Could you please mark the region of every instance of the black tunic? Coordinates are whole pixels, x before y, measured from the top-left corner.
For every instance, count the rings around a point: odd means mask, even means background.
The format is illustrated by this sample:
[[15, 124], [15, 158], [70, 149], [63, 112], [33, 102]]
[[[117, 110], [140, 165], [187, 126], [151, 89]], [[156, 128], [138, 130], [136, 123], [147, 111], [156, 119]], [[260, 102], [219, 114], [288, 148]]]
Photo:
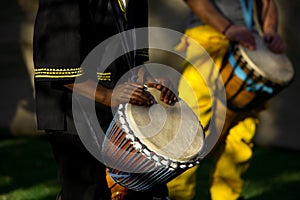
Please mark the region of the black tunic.
[[[76, 134], [72, 114], [72, 92], [63, 88], [64, 84], [74, 82], [75, 78], [85, 79], [85, 69], [81, 65], [83, 61], [93, 48], [106, 39], [111, 36], [118, 33], [116, 22], [110, 5], [108, 0], [39, 0], [39, 9], [37, 14], [34, 32], [34, 42], [33, 46], [34, 50], [35, 78], [36, 99], [38, 128], [45, 130], [58, 130], [65, 131]], [[120, 13], [118, 17], [122, 22], [122, 28], [125, 30], [137, 27], [147, 27], [148, 23], [148, 8], [147, 0], [130, 0], [126, 11], [122, 8], [121, 0], [114, 0], [118, 2]], [[98, 76], [100, 84], [112, 89], [120, 76], [129, 70], [124, 57], [121, 57], [109, 66], [103, 75]], [[106, 128], [112, 118], [111, 109], [104, 106], [96, 104], [97, 109], [97, 113], [99, 113], [101, 125]], [[148, 52], [144, 50], [138, 50], [136, 59], [138, 63], [145, 62], [148, 58]], [[127, 16], [124, 19], [123, 15]]]

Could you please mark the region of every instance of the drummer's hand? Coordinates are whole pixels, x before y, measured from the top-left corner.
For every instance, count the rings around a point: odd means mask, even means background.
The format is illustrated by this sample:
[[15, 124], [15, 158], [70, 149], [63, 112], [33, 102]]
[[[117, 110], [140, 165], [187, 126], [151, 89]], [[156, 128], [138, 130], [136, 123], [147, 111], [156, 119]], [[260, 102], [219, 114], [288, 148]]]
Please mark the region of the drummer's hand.
[[251, 31], [248, 30], [245, 26], [233, 25], [225, 32], [225, 35], [230, 41], [237, 42], [249, 49], [251, 50], [255, 50], [256, 46], [255, 41], [255, 39]]
[[152, 82], [145, 84], [149, 87], [152, 87], [157, 89], [161, 91], [160, 100], [167, 104], [171, 105], [175, 102], [178, 101], [177, 95], [172, 91], [174, 91], [174, 87], [172, 83], [168, 80], [163, 78], [156, 79], [157, 82]]
[[145, 91], [143, 85], [138, 84], [130, 82], [126, 82], [116, 86], [113, 90], [113, 91], [111, 99], [111, 107], [114, 107], [119, 105], [120, 104], [125, 103], [129, 103], [128, 102], [134, 105], [146, 106], [150, 106], [154, 103], [152, 95], [149, 92]]
[[271, 33], [265, 33], [263, 37], [264, 39], [264, 40], [271, 51], [275, 53], [283, 53], [285, 50], [285, 45], [283, 40], [278, 34], [274, 32], [269, 32]]

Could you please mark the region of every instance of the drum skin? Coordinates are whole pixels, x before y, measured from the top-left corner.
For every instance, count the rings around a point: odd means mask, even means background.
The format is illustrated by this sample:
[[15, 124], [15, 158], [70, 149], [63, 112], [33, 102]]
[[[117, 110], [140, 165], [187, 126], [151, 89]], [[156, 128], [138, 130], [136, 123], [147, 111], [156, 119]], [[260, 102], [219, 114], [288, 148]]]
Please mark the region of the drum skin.
[[[234, 45], [233, 56], [236, 63], [234, 66], [229, 61], [223, 62], [223, 65], [220, 70], [221, 76], [223, 80], [226, 92], [227, 100], [227, 106], [231, 109], [236, 111], [249, 110], [262, 106], [265, 102], [288, 86], [292, 81], [295, 73], [292, 64], [286, 55], [282, 54], [275, 54], [268, 49], [264, 43], [262, 38], [255, 34], [256, 44], [256, 50], [250, 50], [240, 45]], [[241, 80], [241, 72], [244, 78]], [[228, 59], [230, 61], [230, 54]], [[265, 88], [268, 90], [263, 90]], [[270, 91], [272, 92], [265, 92]]]
[[218, 128], [222, 127], [222, 133], [217, 145], [223, 140], [228, 133], [230, 129], [240, 121], [248, 117], [258, 117], [258, 113], [265, 108], [265, 103], [285, 88], [288, 87], [293, 80], [295, 72], [291, 62], [285, 54], [276, 54], [270, 51], [260, 36], [256, 34], [254, 34], [256, 42], [256, 50], [250, 50], [243, 46], [235, 44], [231, 46], [232, 48], [224, 59], [220, 70], [220, 74], [223, 81], [226, 94], [226, 98], [225, 103], [219, 99], [216, 99], [215, 104], [216, 113], [220, 111], [226, 112], [225, 122], [216, 115], [215, 118], [214, 127]]
[[173, 105], [169, 105], [159, 100], [160, 95], [160, 91], [149, 87], [149, 91], [154, 97], [156, 102], [157, 103], [150, 107], [134, 106], [129, 103], [127, 112], [129, 119], [129, 123], [135, 134], [139, 138], [141, 143], [145, 145], [153, 152], [167, 158], [181, 162], [185, 162], [190, 160], [197, 156], [203, 145], [204, 140], [202, 127], [196, 116], [190, 108], [181, 100]]
[[166, 183], [174, 178], [186, 170], [200, 163], [200, 153], [204, 145], [204, 136], [203, 129], [197, 117], [189, 107], [181, 100], [170, 106], [159, 100], [160, 91], [153, 88], [148, 88], [156, 103], [150, 107], [136, 106], [128, 103], [120, 106], [106, 134], [107, 138], [104, 140], [103, 149], [104, 160], [108, 166], [108, 174], [112, 180], [129, 189], [140, 191], [148, 190], [157, 185]]

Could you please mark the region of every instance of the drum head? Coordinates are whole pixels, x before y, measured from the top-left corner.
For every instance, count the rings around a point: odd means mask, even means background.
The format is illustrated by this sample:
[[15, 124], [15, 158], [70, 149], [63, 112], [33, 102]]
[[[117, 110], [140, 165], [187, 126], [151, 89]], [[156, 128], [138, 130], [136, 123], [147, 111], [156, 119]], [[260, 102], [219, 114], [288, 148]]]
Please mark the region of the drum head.
[[128, 119], [129, 126], [133, 131], [142, 144], [146, 146], [149, 150], [161, 156], [174, 161], [184, 162], [189, 161], [197, 156], [203, 147], [204, 135], [202, 127], [197, 117], [184, 101], [180, 100], [171, 106], [159, 100], [160, 95], [160, 91], [150, 87], [148, 90], [154, 97], [157, 103], [149, 107], [139, 106], [135, 106], [131, 104], [126, 104], [127, 110], [126, 114]]
[[263, 77], [280, 85], [285, 85], [289, 83], [293, 79], [294, 73], [294, 69], [291, 62], [286, 55], [282, 54], [276, 54], [270, 51], [261, 37], [255, 34], [256, 44], [256, 50], [252, 51], [245, 47], [239, 44], [239, 50], [242, 56], [248, 64], [249, 67], [253, 69], [260, 75]]

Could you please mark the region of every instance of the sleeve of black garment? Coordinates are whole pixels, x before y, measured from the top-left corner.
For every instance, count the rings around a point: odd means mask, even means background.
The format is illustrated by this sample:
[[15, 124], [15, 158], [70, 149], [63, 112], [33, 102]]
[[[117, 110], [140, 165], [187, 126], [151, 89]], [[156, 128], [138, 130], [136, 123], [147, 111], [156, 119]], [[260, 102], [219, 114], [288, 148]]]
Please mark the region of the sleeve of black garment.
[[33, 45], [35, 70], [35, 75], [36, 81], [47, 80], [72, 81], [83, 73], [80, 67], [81, 61], [82, 59], [81, 54], [80, 15], [80, 6], [77, 0], [40, 0], [39, 5], [39, 9], [36, 18], [34, 33], [34, 41]]
[[[132, 4], [128, 6], [128, 8], [127, 15], [129, 23], [129, 28], [147, 28], [148, 26], [148, 1], [146, 0], [130, 0], [128, 4]], [[142, 64], [147, 61], [149, 60], [149, 50], [148, 48], [144, 48], [142, 49], [138, 49], [136, 52], [136, 63], [137, 65]], [[137, 34], [136, 42], [138, 47], [141, 46], [149, 46], [148, 37], [148, 33], [143, 31], [144, 34], [141, 35]]]

